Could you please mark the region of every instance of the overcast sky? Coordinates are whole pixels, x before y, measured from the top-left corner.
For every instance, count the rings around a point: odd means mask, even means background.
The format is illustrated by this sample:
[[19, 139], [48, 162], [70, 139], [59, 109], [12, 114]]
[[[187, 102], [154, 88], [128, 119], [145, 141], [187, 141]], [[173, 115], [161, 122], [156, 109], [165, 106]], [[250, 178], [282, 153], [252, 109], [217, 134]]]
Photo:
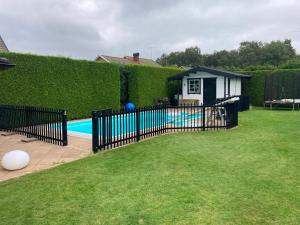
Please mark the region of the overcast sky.
[[200, 47], [203, 53], [211, 53], [216, 50], [237, 48], [242, 40], [260, 40], [264, 42], [275, 40], [292, 39], [293, 46], [300, 52], [300, 1], [294, 0], [186, 0], [78, 0], [0, 0], [0, 34], [11, 51], [20, 52], [28, 52], [38, 54], [60, 55], [77, 58], [93, 59], [99, 54], [118, 56], [130, 55], [134, 52], [140, 52], [142, 57], [155, 59], [163, 53], [182, 50], [187, 47], [196, 45]]

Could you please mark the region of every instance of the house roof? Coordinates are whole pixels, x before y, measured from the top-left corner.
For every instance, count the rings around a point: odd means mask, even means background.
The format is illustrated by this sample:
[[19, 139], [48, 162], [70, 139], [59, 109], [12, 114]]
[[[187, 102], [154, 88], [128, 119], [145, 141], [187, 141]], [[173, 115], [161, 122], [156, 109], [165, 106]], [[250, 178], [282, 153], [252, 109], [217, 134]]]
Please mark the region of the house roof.
[[112, 62], [120, 64], [133, 64], [148, 65], [160, 67], [160, 65], [153, 60], [151, 59], [139, 58], [139, 60], [137, 61], [134, 60], [132, 56], [126, 56], [122, 58], [120, 57], [116, 57], [103, 55], [99, 55], [98, 57], [97, 55], [96, 61], [98, 61], [102, 60], [108, 62]]
[[0, 34], [0, 52], [8, 52], [9, 51], [1, 36]]
[[231, 72], [226, 71], [218, 69], [209, 68], [207, 67], [199, 66], [175, 75], [173, 76], [168, 78], [169, 81], [176, 80], [181, 80], [183, 77], [188, 76], [191, 74], [199, 72], [204, 72], [212, 74], [218, 76], [222, 76], [232, 78], [236, 77], [245, 78], [251, 78], [251, 75], [242, 74]]

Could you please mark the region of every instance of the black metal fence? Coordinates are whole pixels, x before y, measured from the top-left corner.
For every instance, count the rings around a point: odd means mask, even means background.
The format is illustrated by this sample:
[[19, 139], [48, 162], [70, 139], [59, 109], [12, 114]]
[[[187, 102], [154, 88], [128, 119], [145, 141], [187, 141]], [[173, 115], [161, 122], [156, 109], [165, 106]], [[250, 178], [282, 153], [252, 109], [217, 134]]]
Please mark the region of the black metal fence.
[[217, 99], [217, 103], [223, 102], [225, 101], [236, 97], [239, 98], [238, 103], [238, 111], [240, 112], [244, 111], [249, 110], [250, 106], [250, 96], [240, 95], [236, 95], [228, 97], [224, 98], [221, 98]]
[[240, 112], [244, 111], [249, 110], [250, 106], [250, 96], [246, 96], [242, 95], [243, 96], [239, 96], [240, 99], [238, 103], [239, 112]]
[[68, 144], [67, 135], [67, 115], [65, 110], [54, 109], [48, 108], [30, 107], [26, 106], [20, 106], [0, 105], [0, 131], [10, 132], [14, 132], [20, 134], [25, 135], [29, 138], [36, 138], [43, 141], [65, 146]]
[[119, 111], [113, 110], [104, 110], [94, 111], [92, 115], [92, 133], [93, 151], [96, 152], [99, 150], [113, 148], [134, 142], [137, 142], [143, 139], [169, 132], [188, 131], [199, 131], [225, 129], [234, 127], [238, 125], [238, 102], [233, 103], [219, 104], [210, 106], [200, 105], [186, 105], [176, 106], [162, 105], [138, 108], [131, 111], [127, 111], [123, 109]]

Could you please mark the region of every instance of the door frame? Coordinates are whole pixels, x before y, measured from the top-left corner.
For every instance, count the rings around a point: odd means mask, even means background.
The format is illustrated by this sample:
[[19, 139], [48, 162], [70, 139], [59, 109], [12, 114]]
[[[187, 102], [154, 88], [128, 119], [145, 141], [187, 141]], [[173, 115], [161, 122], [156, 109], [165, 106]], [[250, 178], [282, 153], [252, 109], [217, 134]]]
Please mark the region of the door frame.
[[[218, 99], [217, 98], [217, 78], [213, 77], [208, 77], [210, 78], [203, 78], [203, 104], [206, 105], [207, 105], [206, 97], [207, 95], [207, 91], [205, 86], [206, 80], [211, 79], [209, 80], [214, 80], [215, 84], [214, 92], [213, 97], [214, 95], [214, 100]], [[213, 93], [212, 91], [209, 93]], [[210, 102], [209, 104], [211, 104]]]

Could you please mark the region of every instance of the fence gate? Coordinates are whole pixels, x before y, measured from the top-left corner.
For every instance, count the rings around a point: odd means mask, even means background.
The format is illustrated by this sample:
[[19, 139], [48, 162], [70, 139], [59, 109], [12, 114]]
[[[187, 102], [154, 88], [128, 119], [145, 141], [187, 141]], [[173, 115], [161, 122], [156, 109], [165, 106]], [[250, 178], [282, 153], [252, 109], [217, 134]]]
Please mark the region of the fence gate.
[[67, 133], [67, 115], [65, 110], [46, 108], [23, 106], [0, 105], [0, 131], [9, 132], [14, 132], [23, 135], [25, 135], [30, 138], [36, 138], [42, 141], [49, 142], [55, 144], [62, 145], [66, 146], [68, 144]]
[[94, 111], [92, 114], [92, 135], [93, 151], [96, 152], [99, 150], [113, 148], [134, 142], [137, 142], [143, 139], [169, 132], [188, 131], [199, 131], [225, 129], [234, 127], [238, 125], [238, 111], [239, 107], [237, 102], [233, 103], [219, 104], [209, 106], [201, 105], [185, 105], [179, 106], [159, 105], [155, 106], [138, 108], [130, 111], [123, 109], [118, 111], [109, 109], [105, 110]]

